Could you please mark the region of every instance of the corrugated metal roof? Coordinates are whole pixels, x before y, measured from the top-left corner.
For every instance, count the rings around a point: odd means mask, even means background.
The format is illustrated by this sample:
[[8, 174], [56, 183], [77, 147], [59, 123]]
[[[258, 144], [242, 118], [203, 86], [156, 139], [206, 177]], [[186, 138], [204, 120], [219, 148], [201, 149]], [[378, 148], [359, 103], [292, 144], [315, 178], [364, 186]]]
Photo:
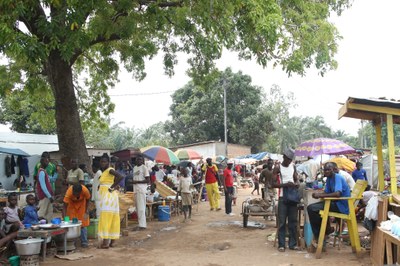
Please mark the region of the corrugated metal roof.
[[400, 101], [393, 99], [386, 99], [385, 97], [375, 98], [361, 98], [349, 97], [347, 100], [339, 110], [339, 119], [343, 117], [348, 117], [379, 122], [385, 122], [387, 117], [385, 116], [388, 114], [393, 116], [393, 123], [400, 124]]
[[0, 132], [0, 146], [7, 148], [18, 148], [22, 150], [31, 155], [39, 155], [45, 151], [58, 151], [59, 149], [58, 143], [58, 139], [57, 135], [52, 135], [30, 134], [10, 132]]

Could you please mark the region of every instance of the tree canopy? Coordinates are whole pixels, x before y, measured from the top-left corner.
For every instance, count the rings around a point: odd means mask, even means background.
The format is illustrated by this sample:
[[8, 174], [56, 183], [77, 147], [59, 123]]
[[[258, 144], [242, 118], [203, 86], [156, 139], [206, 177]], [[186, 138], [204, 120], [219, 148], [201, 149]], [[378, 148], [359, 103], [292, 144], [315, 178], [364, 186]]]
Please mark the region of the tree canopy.
[[259, 149], [265, 141], [266, 136], [272, 129], [271, 120], [268, 113], [263, 109], [262, 101], [263, 97], [262, 88], [252, 85], [250, 76], [242, 74], [242, 72], [234, 73], [229, 68], [222, 72], [218, 72], [213, 75], [214, 79], [208, 83], [206, 87], [194, 84], [194, 82], [190, 82], [182, 88], [176, 91], [172, 96], [173, 103], [170, 108], [172, 120], [166, 122], [166, 131], [170, 133], [173, 141], [177, 144], [191, 143], [211, 140], [224, 141], [224, 86], [226, 89], [227, 128], [228, 142], [233, 143], [245, 144], [251, 146], [255, 150]]
[[114, 109], [106, 90], [118, 83], [118, 73], [122, 66], [133, 73], [133, 77], [140, 80], [144, 78], [145, 59], [150, 59], [159, 52], [164, 53], [164, 67], [166, 74], [173, 75], [178, 51], [191, 54], [189, 61], [191, 68], [189, 73], [194, 76], [202, 75], [212, 70], [214, 60], [220, 58], [223, 48], [238, 52], [241, 58], [254, 59], [261, 65], [281, 66], [289, 75], [293, 73], [306, 74], [306, 69], [314, 65], [322, 74], [338, 65], [333, 57], [337, 51], [338, 31], [328, 19], [332, 11], [339, 13], [350, 5], [348, 0], [322, 1], [223, 0], [219, 1], [207, 0], [111, 0], [80, 1], [76, 0], [2, 0], [0, 4], [0, 53], [7, 61], [0, 66], [0, 96], [5, 97], [12, 92], [22, 90], [32, 92], [41, 88], [51, 91], [54, 99], [53, 103], [59, 143], [61, 153], [71, 157], [86, 159], [87, 155], [82, 128], [81, 119], [103, 122], [105, 117]]

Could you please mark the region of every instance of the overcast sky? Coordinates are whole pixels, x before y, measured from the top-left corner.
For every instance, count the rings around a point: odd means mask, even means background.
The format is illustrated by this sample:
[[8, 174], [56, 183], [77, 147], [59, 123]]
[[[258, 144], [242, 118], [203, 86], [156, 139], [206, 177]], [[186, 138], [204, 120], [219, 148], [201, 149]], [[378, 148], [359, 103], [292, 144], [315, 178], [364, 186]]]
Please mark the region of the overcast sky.
[[[229, 66], [236, 72], [240, 70], [252, 77], [253, 84], [261, 86], [268, 90], [272, 84], [278, 84], [284, 93], [290, 91], [294, 93], [298, 107], [292, 111], [292, 115], [311, 116], [322, 115], [329, 126], [336, 130], [344, 130], [351, 135], [355, 135], [360, 126], [360, 121], [356, 119], [344, 118], [338, 121], [339, 102], [343, 103], [350, 97], [383, 97], [400, 99], [397, 95], [398, 91], [400, 73], [397, 65], [400, 61], [400, 47], [398, 26], [400, 25], [400, 17], [398, 13], [400, 9], [400, 0], [356, 0], [351, 9], [347, 10], [339, 17], [332, 18], [343, 38], [339, 44], [339, 51], [336, 57], [339, 64], [338, 70], [329, 72], [324, 77], [320, 77], [315, 70], [309, 70], [305, 77], [294, 76], [290, 78], [278, 68], [274, 69], [269, 68], [265, 69], [250, 61], [239, 61], [235, 55], [226, 52], [216, 65], [222, 70]], [[124, 121], [127, 127], [146, 127], [154, 123], [168, 119], [169, 107], [172, 102], [170, 96], [171, 92], [182, 87], [190, 80], [185, 74], [186, 67], [185, 59], [181, 58], [174, 77], [170, 78], [163, 75], [162, 61], [159, 57], [147, 64], [147, 78], [141, 82], [136, 82], [126, 73], [120, 76], [121, 81], [114, 89], [110, 90], [110, 94], [124, 96], [112, 96], [112, 100], [116, 105], [116, 110], [112, 116], [114, 122]], [[150, 95], [144, 95], [149, 93], [157, 93]]]

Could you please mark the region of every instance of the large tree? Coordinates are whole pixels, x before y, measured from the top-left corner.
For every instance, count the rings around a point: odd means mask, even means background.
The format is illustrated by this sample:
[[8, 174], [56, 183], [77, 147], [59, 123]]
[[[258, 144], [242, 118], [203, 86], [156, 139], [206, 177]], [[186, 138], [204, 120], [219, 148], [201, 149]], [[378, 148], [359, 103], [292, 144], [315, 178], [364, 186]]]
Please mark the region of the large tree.
[[[338, 12], [349, 6], [348, 0], [311, 1], [237, 0], [91, 0], [87, 1], [73, 0], [1, 0], [0, 5], [0, 52], [7, 60], [0, 68], [0, 90], [4, 97], [12, 91], [42, 88], [50, 90], [54, 97], [55, 114], [60, 151], [69, 157], [87, 158], [81, 123], [81, 115], [95, 119], [113, 110], [106, 88], [112, 87], [117, 81], [120, 63], [138, 79], [144, 78], [145, 59], [150, 59], [160, 51], [164, 54], [164, 67], [167, 74], [172, 75], [178, 52], [190, 53], [192, 57], [188, 60], [192, 67], [189, 74], [204, 74], [212, 68], [214, 60], [220, 58], [223, 48], [238, 51], [241, 58], [254, 59], [262, 65], [280, 65], [289, 73], [305, 74], [306, 68], [315, 65], [322, 73], [337, 66], [333, 56], [337, 50], [338, 31], [328, 20], [332, 10]], [[78, 104], [77, 98], [84, 100], [84, 106]], [[79, 107], [87, 109], [85, 114]]]
[[262, 104], [263, 95], [260, 87], [251, 84], [251, 77], [240, 72], [234, 74], [229, 67], [226, 71], [213, 73], [213, 78], [203, 86], [197, 85], [192, 81], [177, 91], [172, 96], [173, 103], [170, 108], [171, 112], [172, 120], [166, 122], [166, 129], [171, 135], [174, 142], [178, 144], [184, 144], [211, 140], [224, 141], [224, 89], [226, 89], [227, 129], [228, 143], [237, 143], [249, 145], [255, 150], [263, 144], [267, 133], [272, 130], [271, 119]]

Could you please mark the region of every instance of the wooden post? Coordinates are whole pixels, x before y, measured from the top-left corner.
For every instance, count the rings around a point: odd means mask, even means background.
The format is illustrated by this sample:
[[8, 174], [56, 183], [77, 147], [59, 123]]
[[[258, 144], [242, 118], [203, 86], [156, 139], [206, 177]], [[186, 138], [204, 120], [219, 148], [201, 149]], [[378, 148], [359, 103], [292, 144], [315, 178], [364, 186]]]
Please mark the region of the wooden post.
[[382, 148], [383, 150], [382, 143], [382, 132], [381, 123], [380, 121], [375, 124], [376, 136], [377, 151], [378, 163], [378, 187], [379, 191], [383, 191], [384, 189], [384, 164], [383, 155]]
[[388, 114], [387, 115], [387, 124], [388, 142], [388, 146], [389, 160], [390, 168], [391, 188], [391, 193], [393, 194], [397, 194], [397, 180], [396, 173], [395, 156], [395, 152], [394, 148], [395, 148], [394, 142], [393, 121], [393, 116]]

